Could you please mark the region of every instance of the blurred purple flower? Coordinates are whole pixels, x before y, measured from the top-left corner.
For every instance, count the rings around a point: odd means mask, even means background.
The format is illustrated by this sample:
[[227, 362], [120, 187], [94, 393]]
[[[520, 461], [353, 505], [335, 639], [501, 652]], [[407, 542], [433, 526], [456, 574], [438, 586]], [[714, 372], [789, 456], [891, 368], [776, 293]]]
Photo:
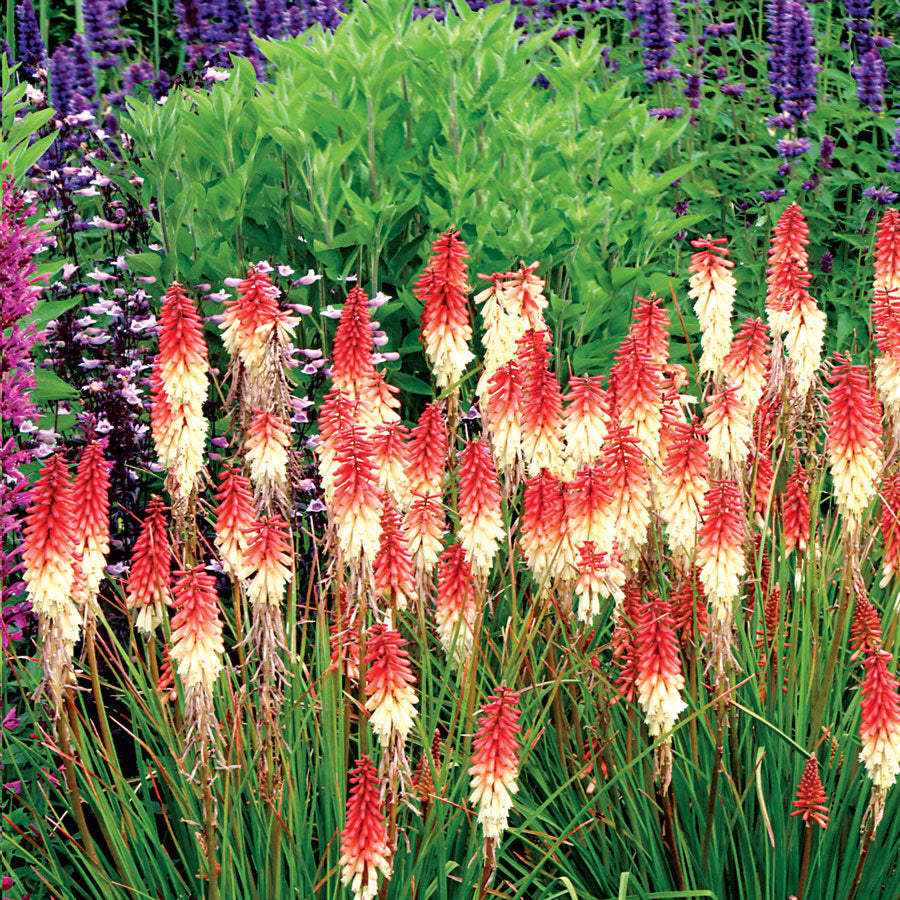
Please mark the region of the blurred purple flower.
[[250, 17], [253, 33], [258, 37], [280, 38], [284, 35], [286, 22], [286, 12], [284, 0], [251, 0], [250, 7]]
[[22, 72], [28, 80], [38, 81], [37, 70], [48, 70], [48, 57], [46, 47], [42, 38], [31, 0], [22, 0], [15, 8], [15, 29], [17, 60], [22, 63]]
[[774, 190], [765, 190], [758, 192], [758, 196], [766, 203], [771, 203], [776, 202], [786, 195], [786, 190], [782, 189], [778, 189]]
[[834, 259], [832, 253], [825, 251], [820, 260], [819, 267], [822, 272], [826, 274], [830, 273], [833, 269]]
[[880, 187], [872, 187], [868, 188], [863, 191], [863, 196], [879, 204], [887, 206], [900, 199], [900, 194], [884, 186]]
[[82, 7], [87, 43], [93, 53], [100, 58], [97, 64], [100, 69], [115, 68], [119, 65], [119, 54], [133, 44], [132, 40], [122, 37], [119, 20], [121, 9], [125, 7], [126, 0], [83, 0]]
[[679, 118], [684, 114], [684, 107], [680, 106], [675, 107], [663, 108], [655, 107], [648, 109], [649, 115], [660, 120], [674, 119]]
[[887, 71], [883, 60], [877, 47], [873, 46], [860, 57], [858, 66], [851, 67], [851, 72], [856, 81], [857, 87], [856, 95], [862, 105], [875, 112], [882, 112], [885, 107], [884, 91], [887, 80]]
[[645, 81], [649, 84], [674, 81], [680, 73], [676, 66], [669, 64], [674, 53], [676, 43], [682, 39], [672, 8], [671, 0], [641, 0], [638, 5], [638, 10], [642, 18], [639, 28], [640, 41], [644, 48], [642, 52], [645, 71]]
[[776, 149], [779, 155], [785, 159], [791, 159], [799, 157], [808, 152], [812, 148], [811, 140], [807, 138], [800, 138], [796, 139], [779, 139], [776, 143]]

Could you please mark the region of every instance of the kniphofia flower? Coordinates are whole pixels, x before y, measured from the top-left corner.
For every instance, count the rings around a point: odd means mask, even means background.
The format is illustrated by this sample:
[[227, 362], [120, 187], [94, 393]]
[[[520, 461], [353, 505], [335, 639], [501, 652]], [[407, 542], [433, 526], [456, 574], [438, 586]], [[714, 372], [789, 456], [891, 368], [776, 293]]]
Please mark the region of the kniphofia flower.
[[819, 308], [814, 297], [803, 286], [792, 292], [784, 308], [782, 323], [785, 333], [784, 343], [787, 356], [791, 363], [798, 394], [802, 397], [808, 393], [813, 378], [821, 362], [824, 337], [827, 321], [825, 313]]
[[267, 606], [280, 609], [284, 598], [285, 588], [291, 577], [291, 556], [292, 542], [288, 523], [278, 514], [255, 521], [247, 533], [248, 544], [243, 556], [247, 571], [252, 574], [249, 584], [247, 595], [250, 606]]
[[660, 447], [660, 432], [663, 420], [662, 383], [662, 368], [640, 344], [633, 330], [623, 342], [615, 356], [615, 362], [610, 375], [610, 394], [614, 401], [613, 415], [618, 417], [619, 425], [628, 429], [637, 440], [645, 456], [654, 461], [658, 459]]
[[458, 494], [459, 538], [473, 571], [477, 575], [488, 575], [501, 540], [506, 535], [502, 515], [499, 484], [491, 455], [486, 444], [480, 440], [467, 441], [460, 458]]
[[351, 785], [347, 802], [344, 828], [341, 835], [340, 850], [341, 882], [351, 888], [355, 900], [374, 900], [378, 891], [378, 874], [389, 879], [391, 872], [390, 857], [391, 853], [387, 843], [387, 831], [375, 766], [366, 755], [357, 760], [356, 765], [349, 773]]
[[511, 360], [496, 371], [488, 383], [488, 396], [486, 401], [484, 419], [485, 428], [489, 436], [493, 453], [498, 467], [509, 474], [514, 470], [521, 459], [522, 447], [522, 423], [521, 419], [523, 396], [520, 366], [515, 360]]
[[562, 431], [562, 396], [557, 378], [549, 369], [550, 354], [548, 346], [550, 341], [549, 332], [530, 329], [518, 342], [517, 358], [523, 373], [523, 393], [521, 419], [522, 455], [529, 475], [535, 475], [542, 469], [547, 469], [560, 477], [563, 473], [565, 461]]
[[652, 294], [649, 299], [635, 296], [635, 305], [633, 313], [633, 322], [630, 333], [635, 337], [639, 345], [657, 365], [662, 366], [667, 362], [669, 347], [669, 335], [670, 321], [668, 313], [663, 307], [663, 300]]
[[519, 723], [519, 693], [502, 686], [495, 691], [493, 698], [482, 705], [478, 713], [479, 726], [473, 742], [472, 763], [469, 770], [471, 776], [471, 790], [470, 803], [478, 806], [478, 821], [483, 826], [485, 839], [497, 839], [508, 826], [508, 816], [513, 804], [512, 795], [518, 791], [518, 763], [517, 759]]
[[385, 496], [383, 500], [380, 524], [381, 532], [378, 551], [374, 561], [374, 584], [376, 592], [389, 600], [391, 608], [404, 609], [417, 597], [413, 562], [410, 550], [408, 537], [390, 498]]
[[809, 229], [801, 208], [793, 203], [788, 205], [773, 228], [768, 256], [767, 283], [768, 287], [766, 302], [767, 310], [779, 305], [781, 289], [780, 277], [792, 260], [802, 272], [808, 270], [808, 253], [806, 248], [809, 243]]
[[837, 355], [829, 381], [833, 386], [829, 392], [827, 431], [825, 446], [832, 472], [835, 500], [852, 533], [858, 529], [862, 515], [875, 496], [877, 479], [882, 465], [881, 406], [870, 386], [868, 369], [864, 366], [851, 364], [848, 358]]
[[650, 520], [650, 483], [637, 440], [628, 429], [613, 423], [599, 461], [607, 475], [607, 484], [612, 500], [612, 510], [616, 523], [616, 532], [623, 560], [631, 566], [636, 562], [646, 541]]
[[[636, 635], [637, 662], [636, 685], [638, 700], [644, 714], [650, 738], [658, 738], [672, 730], [678, 717], [687, 705], [682, 696], [685, 682], [682, 673], [677, 640], [668, 604], [656, 597], [651, 596], [642, 609]], [[667, 787], [671, 780], [671, 740], [669, 739], [657, 750], [657, 766], [663, 786]]]
[[787, 552], [797, 549], [802, 552], [806, 550], [810, 537], [810, 481], [805, 467], [795, 458], [793, 468], [787, 480], [784, 493], [781, 498], [785, 548]]
[[399, 509], [406, 509], [409, 505], [411, 497], [408, 473], [409, 465], [409, 452], [407, 443], [408, 429], [398, 422], [380, 424], [373, 429], [371, 439], [373, 459], [377, 471], [379, 486], [389, 494]]
[[667, 453], [664, 460], [660, 491], [660, 503], [662, 516], [667, 526], [667, 542], [674, 555], [679, 558], [688, 558], [693, 551], [701, 521], [700, 515], [709, 482], [709, 455], [698, 420], [694, 418], [690, 424], [676, 424], [671, 427]]
[[568, 459], [576, 470], [593, 464], [600, 454], [610, 420], [606, 405], [606, 396], [602, 386], [602, 376], [584, 377], [572, 376], [569, 380], [569, 393], [565, 396], [564, 423], [563, 428]]
[[737, 386], [726, 388], [719, 393], [711, 395], [705, 411], [704, 428], [707, 434], [709, 457], [730, 477], [735, 477], [741, 470], [749, 452], [752, 430], [748, 406], [739, 395]]
[[137, 612], [135, 626], [144, 634], [151, 635], [162, 620], [163, 606], [171, 606], [172, 600], [170, 590], [172, 553], [167, 534], [163, 503], [159, 496], [153, 496], [148, 504], [145, 517], [133, 549], [126, 596], [126, 607]]
[[866, 590], [854, 590], [855, 596], [853, 615], [851, 621], [849, 642], [851, 650], [850, 661], [854, 662], [861, 657], [868, 658], [883, 651], [884, 643], [881, 621], [877, 611], [868, 597]]
[[172, 641], [171, 657], [176, 664], [178, 673], [187, 690], [200, 689], [209, 693], [223, 666], [222, 658], [224, 651], [222, 636], [222, 624], [213, 576], [205, 572], [201, 564], [190, 570], [176, 573], [176, 580], [172, 591], [176, 612], [171, 621]]
[[735, 263], [730, 260], [725, 238], [713, 238], [709, 235], [704, 239], [691, 241], [691, 245], [699, 250], [692, 255], [689, 268], [691, 273], [689, 297], [694, 300], [694, 309], [700, 323], [702, 353], [699, 365], [701, 372], [717, 374], [730, 348], [732, 337], [730, 321], [736, 289], [736, 282], [731, 271]]
[[537, 475], [526, 480], [523, 498], [523, 513], [520, 524], [519, 542], [522, 554], [539, 584], [546, 587], [553, 577], [563, 574], [566, 562], [563, 544], [567, 536], [564, 489], [563, 483], [546, 469], [542, 469]]
[[566, 504], [567, 528], [573, 546], [577, 548], [588, 541], [600, 547], [609, 547], [613, 541], [615, 521], [612, 506], [612, 499], [608, 485], [606, 472], [600, 465], [593, 465], [580, 470], [568, 484], [566, 490]]
[[715, 482], [707, 493], [702, 516], [702, 524], [698, 535], [696, 558], [704, 591], [710, 603], [713, 660], [719, 677], [724, 673], [726, 663], [730, 657], [733, 605], [738, 595], [741, 579], [747, 571], [743, 545], [746, 533], [740, 488], [732, 479]]
[[882, 503], [879, 527], [883, 544], [882, 569], [883, 576], [880, 587], [886, 587], [895, 573], [900, 569], [900, 472], [886, 475], [882, 482], [881, 493]]
[[818, 773], [818, 764], [815, 756], [811, 755], [807, 761], [804, 772], [796, 792], [796, 797], [792, 805], [796, 810], [790, 814], [792, 818], [799, 815], [808, 827], [811, 822], [815, 822], [823, 829], [827, 828], [829, 821], [829, 809], [827, 805], [828, 799]]
[[176, 408], [185, 404], [198, 411], [206, 398], [208, 387], [208, 353], [201, 320], [194, 301], [189, 297], [180, 283], [174, 282], [167, 291], [159, 314], [159, 376], [163, 383], [169, 403]]
[[80, 615], [71, 598], [75, 575], [74, 564], [76, 541], [73, 491], [66, 462], [62, 454], [55, 454], [48, 459], [31, 491], [31, 502], [26, 514], [23, 547], [24, 577], [34, 611], [37, 616], [58, 624], [60, 637], [66, 644], [75, 645], [80, 632]]
[[762, 396], [768, 375], [770, 362], [768, 354], [769, 343], [768, 328], [761, 319], [748, 318], [735, 335], [731, 347], [722, 364], [721, 373], [727, 386], [737, 386], [739, 395], [746, 404], [750, 415], [754, 413]]
[[865, 676], [862, 685], [862, 719], [860, 729], [862, 748], [860, 756], [875, 787], [885, 791], [895, 783], [900, 767], [900, 683], [889, 671], [887, 665], [891, 658], [889, 653], [882, 651], [872, 654], [864, 660]]
[[256, 517], [250, 483], [249, 479], [233, 467], [228, 467], [222, 472], [221, 483], [216, 495], [217, 502], [215, 524], [215, 545], [219, 551], [224, 567], [229, 574], [238, 579], [246, 579], [249, 575], [249, 568], [246, 561], [246, 554], [251, 529]]
[[404, 517], [403, 522], [409, 541], [409, 548], [418, 571], [424, 575], [431, 574], [442, 551], [442, 538], [446, 530], [446, 523], [440, 493], [427, 494], [414, 492], [409, 508]]
[[368, 304], [368, 297], [362, 288], [354, 287], [348, 292], [346, 302], [343, 306], [334, 341], [332, 375], [334, 386], [354, 396], [368, 378], [376, 373], [372, 359], [374, 348], [370, 314]]
[[349, 563], [353, 563], [363, 557], [372, 562], [377, 551], [380, 534], [381, 502], [370, 442], [359, 427], [351, 425], [343, 432], [336, 458], [337, 466], [334, 483], [333, 513], [341, 548]]
[[529, 265], [521, 264], [518, 270], [504, 274], [503, 293], [505, 306], [511, 313], [524, 319], [529, 329], [542, 330], [545, 326], [542, 312], [548, 307], [548, 300], [543, 291], [546, 282], [535, 274], [540, 262], [536, 261]]
[[441, 494], [449, 440], [446, 422], [442, 409], [437, 402], [432, 402], [425, 407], [416, 426], [411, 429], [408, 447], [408, 476], [411, 490], [424, 493]]
[[76, 523], [76, 552], [80, 557], [88, 595], [92, 603], [97, 594], [103, 575], [109, 548], [109, 472], [110, 466], [105, 457], [102, 442], [93, 441], [83, 449], [78, 463], [73, 488], [72, 500]]
[[370, 630], [366, 645], [366, 708], [370, 713], [370, 723], [382, 746], [387, 747], [395, 735], [403, 743], [412, 727], [418, 701], [415, 690], [415, 677], [411, 669], [405, 641], [398, 631], [382, 624], [375, 624]]
[[623, 588], [626, 580], [626, 574], [618, 553], [618, 546], [613, 542], [611, 552], [597, 551], [593, 542], [588, 541], [580, 545], [578, 564], [578, 578], [575, 585], [575, 593], [578, 598], [577, 613], [579, 621], [589, 622], [601, 612], [601, 599], [613, 599], [615, 606], [620, 606], [624, 598]]
[[264, 507], [268, 506], [274, 498], [282, 497], [286, 491], [288, 480], [288, 455], [291, 444], [290, 424], [281, 417], [265, 410], [255, 409], [249, 424], [245, 441], [245, 456], [250, 469], [250, 477]]
[[900, 292], [900, 211], [894, 208], [887, 208], [882, 216], [876, 229], [876, 238], [874, 248], [874, 266], [875, 270], [874, 285], [875, 289], [887, 291], [891, 290]]
[[458, 663], [467, 658], [474, 642], [474, 628], [477, 612], [473, 576], [462, 545], [457, 543], [450, 546], [441, 555], [438, 565], [437, 592], [435, 598], [435, 617], [439, 639], [447, 652], [453, 654], [454, 660]]
[[259, 377], [267, 339], [279, 315], [278, 298], [279, 292], [268, 273], [255, 265], [250, 267], [245, 278], [238, 285], [235, 297], [225, 301], [225, 312], [221, 326], [223, 342], [231, 357], [238, 357], [252, 379]]
[[421, 341], [434, 372], [438, 389], [445, 388], [459, 381], [469, 363], [474, 357], [468, 346], [472, 333], [466, 298], [468, 292], [466, 260], [469, 256], [465, 244], [459, 238], [459, 232], [451, 230], [442, 234], [432, 243], [432, 255], [428, 265], [413, 290], [414, 295], [424, 303], [421, 318]]
[[875, 289], [872, 306], [871, 318], [875, 341], [880, 352], [874, 363], [875, 380], [878, 394], [884, 404], [893, 426], [895, 443], [900, 443], [900, 288], [880, 288]]

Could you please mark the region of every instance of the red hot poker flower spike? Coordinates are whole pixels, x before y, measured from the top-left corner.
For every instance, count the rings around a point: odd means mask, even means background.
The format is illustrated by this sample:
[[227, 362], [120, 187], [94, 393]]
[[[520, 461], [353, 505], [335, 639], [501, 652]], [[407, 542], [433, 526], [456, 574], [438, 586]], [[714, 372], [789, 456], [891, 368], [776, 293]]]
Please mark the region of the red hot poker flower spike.
[[792, 817], [800, 815], [808, 827], [811, 821], [817, 823], [823, 829], [827, 828], [829, 820], [827, 803], [828, 799], [818, 773], [818, 764], [815, 756], [810, 756], [805, 767], [803, 775], [797, 789], [796, 798], [793, 802], [795, 811], [791, 813]]

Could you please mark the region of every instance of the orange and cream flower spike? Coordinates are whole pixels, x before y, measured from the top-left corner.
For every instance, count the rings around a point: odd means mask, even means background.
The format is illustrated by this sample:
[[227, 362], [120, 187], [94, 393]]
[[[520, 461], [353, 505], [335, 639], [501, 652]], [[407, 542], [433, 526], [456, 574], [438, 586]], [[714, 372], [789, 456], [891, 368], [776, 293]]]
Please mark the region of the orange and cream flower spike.
[[637, 439], [631, 434], [630, 429], [621, 427], [618, 423], [613, 422], [599, 462], [607, 476], [607, 484], [612, 500], [612, 514], [615, 520], [616, 535], [623, 561], [629, 566], [635, 565], [646, 542], [650, 520], [650, 482]]
[[228, 467], [222, 473], [220, 486], [216, 492], [215, 544], [227, 573], [238, 580], [243, 580], [249, 576], [250, 570], [246, 561], [246, 555], [251, 529], [256, 518], [250, 481], [234, 467]]
[[606, 405], [606, 394], [602, 387], [602, 376], [573, 377], [569, 378], [569, 392], [565, 397], [564, 422], [563, 429], [569, 463], [577, 470], [595, 463], [600, 455], [607, 432], [610, 420]]
[[446, 652], [459, 664], [468, 658], [474, 642], [474, 629], [477, 613], [473, 575], [462, 545], [457, 543], [447, 548], [441, 556], [438, 565], [437, 593], [435, 599], [435, 617], [438, 636]]
[[730, 347], [732, 339], [731, 318], [736, 289], [736, 282], [731, 271], [735, 263], [728, 258], [727, 239], [708, 237], [690, 242], [698, 251], [691, 256], [689, 270], [691, 274], [689, 296], [694, 302], [694, 310], [700, 323], [702, 353], [699, 365], [701, 372], [717, 376]]
[[565, 489], [563, 483], [546, 469], [542, 469], [537, 475], [526, 480], [523, 498], [523, 512], [520, 524], [519, 544], [522, 554], [536, 581], [543, 587], [550, 587], [553, 578], [564, 574], [568, 561], [565, 545], [568, 539], [565, 509]]
[[707, 435], [708, 450], [711, 461], [718, 465], [719, 471], [736, 480], [740, 479], [749, 453], [753, 432], [748, 406], [739, 394], [739, 387], [733, 386], [710, 396], [704, 418], [704, 429]]
[[874, 366], [875, 380], [878, 394], [884, 405], [892, 424], [895, 444], [900, 444], [900, 289], [879, 287], [875, 290], [871, 312], [871, 316], [874, 338], [880, 354], [875, 360]]
[[507, 308], [504, 286], [505, 273], [495, 273], [491, 275], [478, 274], [478, 277], [489, 281], [491, 285], [474, 296], [474, 302], [481, 307], [484, 324], [482, 335], [482, 342], [485, 348], [482, 373], [479, 378], [477, 392], [482, 408], [486, 405], [489, 394], [491, 380], [498, 370], [515, 357], [517, 342], [529, 327], [526, 319], [515, 311]]
[[894, 291], [900, 293], [900, 211], [894, 208], [887, 208], [884, 213], [876, 229], [876, 238], [874, 248], [874, 267], [875, 271], [873, 288], [887, 292]]
[[365, 662], [367, 666], [365, 683], [366, 707], [370, 714], [370, 723], [382, 746], [387, 747], [395, 736], [401, 745], [406, 739], [417, 713], [416, 707], [418, 700], [415, 689], [415, 678], [411, 668], [405, 641], [397, 630], [380, 623], [370, 629], [367, 641]]
[[[678, 649], [678, 642], [673, 625], [669, 604], [651, 595], [641, 610], [638, 618], [636, 639], [637, 669], [635, 684], [639, 704], [643, 710], [650, 738], [659, 738], [672, 730], [678, 717], [686, 707], [682, 694], [685, 685]], [[656, 749], [656, 768], [664, 788], [668, 787], [671, 781], [672, 761], [671, 736]]]
[[213, 576], [206, 573], [201, 564], [190, 570], [177, 573], [172, 593], [176, 612], [171, 621], [172, 639], [171, 659], [177, 664], [177, 671], [188, 693], [199, 690], [210, 696], [214, 684], [223, 667], [222, 659], [224, 651], [222, 636], [222, 624]]
[[895, 473], [884, 476], [881, 489], [882, 507], [879, 525], [883, 547], [881, 587], [887, 587], [891, 579], [900, 569], [900, 473]]
[[72, 486], [64, 457], [58, 453], [48, 459], [31, 491], [31, 501], [25, 517], [23, 552], [24, 577], [33, 609], [40, 622], [53, 627], [69, 653], [80, 636], [81, 615], [73, 599], [73, 587], [75, 580], [76, 547], [75, 516]]
[[387, 843], [387, 831], [375, 766], [366, 755], [357, 760], [355, 768], [350, 771], [350, 788], [347, 802], [344, 828], [341, 835], [339, 864], [341, 868], [341, 882], [351, 888], [354, 900], [374, 900], [378, 893], [379, 872], [386, 880], [391, 876], [390, 850]]
[[562, 394], [556, 377], [549, 369], [550, 353], [549, 346], [551, 339], [549, 332], [530, 329], [519, 341], [517, 349], [517, 361], [521, 365], [522, 376], [521, 451], [529, 475], [535, 475], [546, 468], [559, 478], [565, 474], [565, 448], [563, 442]]
[[[268, 274], [258, 264], [250, 267], [245, 278], [239, 283], [235, 297], [225, 301], [225, 311], [221, 325], [223, 343], [230, 356], [239, 358], [251, 379], [259, 378], [262, 374], [266, 342], [274, 327], [283, 317], [278, 308], [279, 291]], [[292, 329], [292, 322], [287, 326]]]
[[615, 521], [612, 508], [612, 499], [608, 485], [606, 474], [601, 466], [593, 465], [580, 470], [566, 486], [566, 503], [567, 529], [572, 545], [576, 548], [589, 541], [599, 547], [610, 547], [614, 538]]
[[374, 562], [374, 585], [376, 593], [387, 600], [390, 609], [406, 609], [417, 597], [414, 568], [408, 537], [389, 496], [385, 495], [382, 502], [380, 543]]
[[513, 804], [513, 796], [518, 790], [518, 742], [517, 735], [521, 729], [519, 722], [519, 693], [502, 686], [495, 691], [493, 698], [482, 705], [477, 714], [479, 725], [473, 743], [472, 762], [469, 771], [471, 778], [470, 803], [478, 808], [478, 820], [482, 827], [486, 841], [499, 839], [508, 826], [508, 816]]
[[429, 575], [433, 572], [442, 551], [442, 538], [446, 531], [446, 521], [440, 494], [436, 493], [428, 494], [416, 492], [412, 496], [410, 506], [404, 516], [403, 522], [409, 542], [409, 548], [417, 572], [423, 577]]
[[469, 255], [464, 242], [459, 239], [459, 232], [451, 230], [440, 235], [432, 244], [432, 255], [426, 268], [413, 290], [415, 296], [424, 303], [421, 318], [421, 341], [434, 372], [437, 386], [441, 390], [458, 382], [474, 356], [469, 348], [472, 332], [466, 298], [468, 292], [467, 275], [468, 267], [465, 261]]
[[269, 607], [280, 609], [284, 598], [285, 589], [291, 577], [291, 552], [292, 546], [290, 530], [287, 522], [279, 515], [259, 519], [251, 526], [248, 533], [248, 544], [243, 556], [247, 570], [253, 573], [249, 583], [247, 595], [251, 607]]
[[522, 412], [523, 396], [521, 367], [514, 358], [502, 366], [493, 374], [488, 385], [488, 396], [485, 402], [484, 425], [489, 436], [492, 450], [498, 468], [508, 475], [512, 474], [522, 460]]
[[267, 507], [274, 498], [284, 497], [288, 483], [288, 458], [291, 442], [290, 425], [282, 417], [266, 411], [255, 409], [248, 427], [245, 442], [245, 456], [250, 469], [250, 477], [262, 506]]
[[373, 457], [377, 472], [380, 487], [389, 494], [399, 509], [404, 510], [408, 508], [411, 498], [408, 470], [409, 466], [408, 429], [398, 422], [378, 424], [373, 430], [371, 438]]
[[796, 276], [796, 286], [788, 293], [784, 313], [785, 349], [790, 362], [798, 393], [802, 398], [809, 390], [814, 376], [822, 360], [822, 350], [827, 322], [826, 316], [807, 289], [810, 279], [809, 273], [802, 273]]
[[418, 423], [412, 428], [408, 445], [408, 478], [411, 490], [419, 493], [441, 495], [443, 490], [443, 480], [449, 443], [447, 426], [441, 406], [435, 401], [427, 405], [420, 416]]
[[578, 598], [577, 615], [580, 622], [590, 623], [601, 612], [601, 599], [612, 599], [616, 609], [620, 610], [624, 599], [624, 587], [626, 580], [626, 573], [618, 553], [618, 545], [613, 541], [611, 552], [596, 551], [594, 542], [588, 541], [579, 546], [578, 577], [575, 586], [575, 593]]
[[179, 492], [185, 497], [190, 494], [203, 463], [208, 423], [203, 415], [202, 406], [208, 391], [208, 353], [200, 317], [195, 304], [179, 282], [174, 282], [167, 292], [159, 316], [160, 333], [159, 348], [151, 377], [152, 406], [151, 415], [151, 429], [157, 453], [162, 464], [172, 476]]
[[334, 387], [347, 393], [355, 399], [369, 378], [376, 374], [373, 361], [374, 343], [371, 325], [371, 318], [368, 302], [368, 297], [362, 288], [354, 287], [348, 292], [346, 302], [342, 308], [333, 346], [333, 358], [332, 377]]
[[629, 430], [638, 443], [645, 457], [654, 463], [658, 462], [660, 450], [660, 433], [663, 420], [662, 368], [640, 344], [636, 334], [633, 330], [623, 342], [615, 356], [615, 363], [610, 374], [610, 393], [614, 398], [620, 426]]
[[694, 418], [690, 424], [672, 424], [659, 493], [661, 513], [667, 527], [666, 534], [668, 545], [677, 561], [686, 561], [693, 553], [701, 523], [701, 513], [709, 483], [710, 461], [703, 430], [699, 426], [698, 418]]
[[135, 625], [140, 632], [149, 636], [162, 621], [163, 607], [171, 605], [172, 599], [170, 591], [172, 552], [167, 535], [163, 504], [159, 496], [153, 496], [148, 504], [144, 521], [132, 552], [131, 568], [127, 585], [126, 604], [128, 609], [137, 611]]
[[731, 347], [721, 367], [721, 372], [726, 385], [738, 387], [738, 394], [747, 406], [750, 418], [755, 413], [763, 394], [768, 376], [770, 362], [768, 352], [770, 341], [766, 324], [760, 319], [749, 318], [739, 329], [733, 340]]
[[890, 654], [882, 650], [875, 650], [864, 659], [865, 675], [862, 684], [862, 716], [860, 730], [862, 746], [860, 757], [873, 783], [871, 807], [876, 828], [883, 814], [886, 793], [895, 782], [900, 771], [900, 683], [889, 671], [887, 665], [891, 658]]
[[834, 367], [828, 379], [833, 386], [829, 392], [829, 399], [825, 447], [831, 468], [836, 503], [845, 521], [848, 532], [854, 534], [858, 532], [863, 514], [875, 497], [877, 482], [883, 462], [882, 446], [881, 407], [870, 386], [867, 366], [851, 364], [848, 358], [836, 354]]
[[350, 424], [340, 436], [336, 459], [332, 511], [341, 549], [348, 563], [353, 564], [363, 558], [372, 563], [377, 552], [380, 538], [381, 493], [377, 480], [370, 441], [366, 437], [361, 427]]
[[105, 457], [102, 442], [94, 441], [85, 447], [78, 462], [73, 488], [73, 504], [76, 521], [76, 554], [80, 557], [90, 607], [96, 608], [95, 601], [103, 575], [109, 548], [109, 472], [110, 466]]
[[710, 605], [710, 627], [712, 638], [713, 663], [718, 676], [722, 676], [731, 657], [733, 607], [739, 593], [741, 580], [747, 571], [743, 544], [746, 536], [742, 501], [740, 489], [733, 480], [715, 481], [706, 494], [701, 527], [698, 534], [696, 560], [700, 573], [700, 580]]
[[486, 444], [480, 440], [467, 441], [460, 458], [459, 467], [458, 506], [459, 521], [458, 532], [460, 541], [475, 575], [488, 575], [500, 543], [506, 532], [503, 523], [499, 484], [492, 457]]

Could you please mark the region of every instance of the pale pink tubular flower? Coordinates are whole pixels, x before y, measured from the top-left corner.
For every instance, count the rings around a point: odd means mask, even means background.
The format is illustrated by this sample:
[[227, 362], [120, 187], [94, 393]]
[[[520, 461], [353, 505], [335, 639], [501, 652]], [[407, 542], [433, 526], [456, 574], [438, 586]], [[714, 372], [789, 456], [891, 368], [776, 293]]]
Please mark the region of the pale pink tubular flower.
[[516, 736], [521, 729], [519, 722], [519, 693], [502, 686], [495, 691], [493, 698], [482, 705], [478, 713], [479, 726], [473, 744], [472, 763], [469, 770], [471, 777], [470, 803], [478, 807], [478, 819], [487, 840], [498, 839], [508, 827], [508, 816], [513, 804], [513, 796], [518, 790], [517, 778], [518, 774], [518, 740]]

